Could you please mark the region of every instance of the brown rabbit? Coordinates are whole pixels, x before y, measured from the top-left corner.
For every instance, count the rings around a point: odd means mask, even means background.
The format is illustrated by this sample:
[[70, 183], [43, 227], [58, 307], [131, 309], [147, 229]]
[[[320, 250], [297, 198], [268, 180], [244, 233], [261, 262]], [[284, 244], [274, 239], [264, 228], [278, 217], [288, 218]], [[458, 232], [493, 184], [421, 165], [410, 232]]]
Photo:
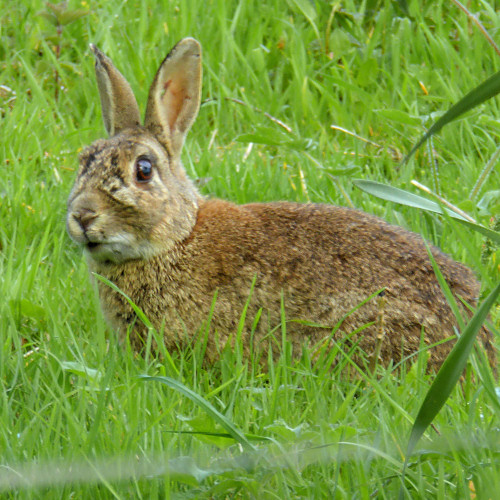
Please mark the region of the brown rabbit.
[[[84, 246], [90, 269], [112, 281], [140, 307], [158, 331], [163, 331], [167, 349], [174, 349], [193, 339], [211, 315], [207, 352], [209, 360], [215, 359], [221, 346], [236, 335], [244, 307], [248, 303], [242, 341], [248, 355], [251, 340], [255, 349], [279, 349], [283, 309], [286, 315], [286, 334], [297, 355], [303, 344], [314, 345], [329, 337], [335, 325], [334, 341], [347, 338], [350, 345], [357, 343], [366, 354], [379, 353], [384, 364], [419, 351], [422, 334], [427, 346], [455, 336], [456, 321], [440, 289], [421, 237], [357, 210], [318, 204], [266, 203], [239, 206], [226, 201], [202, 197], [184, 171], [180, 158], [184, 139], [197, 114], [200, 102], [201, 76], [201, 47], [195, 39], [185, 38], [176, 45], [162, 63], [150, 88], [144, 127], [140, 125], [140, 111], [128, 82], [101, 51], [92, 45], [105, 126], [111, 139], [96, 141], [82, 153], [78, 175], [68, 201], [67, 228], [72, 239]], [[100, 300], [105, 315], [123, 338], [132, 325], [130, 339], [135, 349], [142, 349], [146, 329], [138, 319], [124, 297], [99, 281]], [[432, 253], [455, 296], [474, 306], [479, 293], [479, 284], [470, 270], [434, 248]], [[430, 368], [437, 368], [449, 351], [453, 342], [444, 342], [430, 349]], [[492, 361], [495, 355], [486, 331], [480, 335]]]

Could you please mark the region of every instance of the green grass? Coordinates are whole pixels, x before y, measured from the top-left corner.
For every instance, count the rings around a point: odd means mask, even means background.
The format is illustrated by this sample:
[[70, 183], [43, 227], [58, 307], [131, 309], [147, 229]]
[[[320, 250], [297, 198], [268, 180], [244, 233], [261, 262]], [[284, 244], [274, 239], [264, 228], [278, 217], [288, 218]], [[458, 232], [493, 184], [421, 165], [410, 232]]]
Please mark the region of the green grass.
[[[393, 498], [397, 495], [411, 426], [434, 378], [425, 374], [424, 355], [405, 374], [379, 368], [376, 376], [356, 374], [346, 358], [332, 369], [332, 355], [304, 352], [300, 361], [290, 361], [286, 343], [281, 357], [264, 372], [260, 365], [242, 360], [238, 350], [224, 353], [214, 366], [203, 366], [203, 344], [173, 355], [171, 361], [149, 354], [140, 358], [119, 342], [105, 324], [81, 252], [64, 233], [65, 202], [75, 174], [78, 150], [104, 134], [89, 42], [104, 50], [131, 82], [142, 110], [156, 68], [173, 44], [185, 35], [199, 38], [204, 48], [203, 104], [182, 156], [189, 175], [201, 181], [203, 194], [242, 202], [283, 199], [352, 205], [418, 232], [475, 270], [489, 293], [499, 281], [500, 250], [483, 251], [483, 236], [455, 222], [371, 197], [353, 186], [352, 178], [371, 179], [415, 192], [410, 180], [420, 181], [486, 226], [500, 213], [498, 168], [493, 170], [476, 199], [469, 196], [485, 165], [495, 152], [500, 131], [498, 98], [492, 99], [448, 125], [432, 139], [432, 151], [424, 145], [406, 165], [398, 163], [430, 125], [465, 94], [500, 69], [500, 57], [462, 11], [449, 2], [409, 2], [411, 19], [392, 1], [343, 2], [333, 17], [332, 2], [303, 0], [243, 2], [181, 0], [177, 2], [69, 1], [70, 9], [84, 8], [89, 14], [65, 26], [58, 41], [55, 28], [37, 12], [48, 9], [42, 1], [21, 0], [3, 5], [0, 31], [0, 271], [0, 494], [10, 498]], [[405, 487], [412, 498], [473, 498], [494, 498], [500, 489], [500, 413], [492, 392], [485, 390], [486, 366], [474, 354], [465, 376], [425, 434], [409, 462]], [[500, 19], [493, 2], [472, 0], [468, 5], [496, 40]], [[170, 377], [206, 401], [217, 413], [159, 382], [139, 376]], [[330, 127], [344, 128], [376, 145]], [[434, 185], [433, 160], [437, 166], [439, 185]], [[223, 424], [229, 421], [237, 432], [232, 435]], [[289, 134], [270, 116], [292, 128]], [[250, 447], [237, 440], [242, 432]], [[498, 305], [491, 320], [498, 323]]]

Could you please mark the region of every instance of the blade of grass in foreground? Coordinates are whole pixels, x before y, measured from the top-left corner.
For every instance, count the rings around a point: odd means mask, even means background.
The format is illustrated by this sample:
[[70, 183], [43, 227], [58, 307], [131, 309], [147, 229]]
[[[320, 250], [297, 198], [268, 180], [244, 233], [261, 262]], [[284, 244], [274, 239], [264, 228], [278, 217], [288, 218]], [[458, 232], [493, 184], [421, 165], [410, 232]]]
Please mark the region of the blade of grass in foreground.
[[500, 72], [497, 72], [466, 95], [446, 112], [442, 117], [437, 120], [419, 140], [404, 159], [402, 163], [406, 163], [420, 146], [430, 137], [436, 133], [447, 124], [466, 112], [476, 107], [485, 101], [497, 95], [500, 91]]
[[[95, 278], [96, 278], [124, 297], [127, 301], [137, 316], [144, 324], [149, 330], [154, 332], [155, 330], [151, 322], [144, 313], [131, 299], [131, 298], [112, 282], [97, 273], [92, 273]], [[166, 349], [162, 349], [162, 353], [165, 357], [176, 375], [179, 375], [179, 371], [177, 368], [170, 355]]]
[[172, 378], [164, 376], [152, 376], [142, 375], [140, 378], [147, 381], [155, 381], [160, 382], [181, 393], [192, 401], [210, 416], [227, 431], [236, 442], [240, 443], [243, 448], [248, 451], [255, 451], [255, 447], [251, 444], [243, 433], [228, 419], [223, 415], [207, 401], [198, 394], [193, 391], [180, 382]]
[[500, 245], [500, 233], [481, 225], [469, 221], [459, 214], [446, 208], [441, 207], [438, 203], [410, 192], [374, 181], [361, 179], [356, 179], [352, 181], [358, 188], [368, 193], [381, 199], [398, 203], [407, 206], [413, 207], [440, 214], [444, 213], [463, 224], [480, 233]]
[[427, 428], [445, 403], [464, 370], [468, 358], [479, 330], [484, 322], [500, 291], [500, 282], [484, 301], [470, 321], [441, 367], [422, 404], [413, 426], [409, 439], [402, 476], [402, 483], [399, 498], [403, 498], [404, 479], [409, 458], [418, 442]]
[[153, 326], [147, 317], [141, 309], [118, 287], [112, 282], [97, 273], [92, 273], [96, 278], [124, 297], [126, 299], [136, 315], [144, 324], [148, 329], [152, 329]]

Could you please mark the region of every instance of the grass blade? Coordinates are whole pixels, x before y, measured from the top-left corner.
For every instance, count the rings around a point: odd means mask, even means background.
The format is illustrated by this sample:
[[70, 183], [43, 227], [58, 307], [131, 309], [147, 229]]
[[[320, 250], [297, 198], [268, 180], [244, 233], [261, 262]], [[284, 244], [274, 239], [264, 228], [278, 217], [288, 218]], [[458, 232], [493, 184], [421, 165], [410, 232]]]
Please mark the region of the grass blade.
[[97, 273], [92, 273], [98, 280], [102, 282], [108, 286], [113, 290], [123, 296], [127, 301], [137, 316], [144, 324], [148, 329], [154, 329], [153, 325], [141, 309], [117, 286], [112, 282], [106, 278], [102, 276]]
[[[408, 206], [425, 210], [440, 214], [443, 214], [443, 208], [436, 202], [410, 192], [381, 183], [374, 181], [362, 179], [356, 179], [352, 181], [359, 189], [381, 199], [394, 202]], [[445, 208], [445, 211], [452, 217], [465, 220], [462, 216], [451, 210]]]
[[407, 191], [374, 181], [361, 179], [356, 179], [352, 181], [358, 188], [376, 197], [389, 201], [439, 214], [445, 213], [452, 218], [487, 237], [498, 244], [500, 244], [500, 233], [475, 223], [469, 221], [459, 214], [442, 206], [435, 202], [428, 199]]
[[[112, 282], [106, 278], [102, 276], [97, 273], [92, 273], [94, 277], [108, 286], [113, 290], [123, 296], [127, 301], [136, 315], [143, 323], [147, 328], [149, 332], [156, 336], [158, 332], [157, 333], [155, 329], [151, 322], [140, 308], [134, 303], [130, 297], [126, 294], [117, 286]], [[176, 366], [169, 352], [164, 348], [160, 350], [176, 375], [179, 375], [179, 371]], [[158, 343], [159, 347], [161, 348], [161, 343]]]
[[251, 444], [243, 433], [228, 419], [223, 415], [210, 403], [180, 382], [170, 377], [162, 376], [150, 376], [144, 375], [139, 378], [148, 381], [156, 381], [162, 383], [184, 395], [192, 401], [212, 418], [227, 431], [229, 435], [247, 451], [255, 451], [255, 447]]
[[486, 165], [483, 169], [472, 190], [470, 194], [470, 199], [475, 200], [479, 194], [483, 186], [496, 165], [498, 158], [500, 155], [500, 147], [498, 147]]
[[[464, 370], [468, 358], [479, 330], [486, 319], [489, 311], [495, 302], [500, 292], [500, 282], [484, 301], [470, 321], [441, 367], [422, 404], [415, 420], [408, 443], [402, 477], [403, 486], [408, 460], [418, 442], [427, 428], [445, 403]], [[399, 496], [402, 498], [402, 488]]]
[[461, 314], [456, 300], [438, 265], [435, 260], [435, 259], [427, 242], [425, 242], [427, 252], [437, 280], [442, 291], [457, 321], [458, 326], [460, 331], [464, 331], [465, 327], [464, 319]]
[[476, 107], [485, 101], [497, 95], [500, 91], [500, 72], [497, 72], [466, 95], [454, 105], [440, 118], [434, 123], [420, 139], [403, 160], [405, 164], [420, 146], [430, 137], [436, 133], [447, 124], [466, 112]]
[[415, 445], [427, 427], [444, 404], [463, 371], [478, 332], [500, 292], [500, 282], [481, 305], [480, 307], [468, 324], [447, 358], [444, 362], [428, 392], [415, 421], [410, 438], [407, 452], [407, 456], [410, 455]]
[[469, 221], [457, 219], [460, 223], [471, 228], [472, 229], [482, 234], [492, 241], [496, 243], [497, 245], [500, 244], [500, 233], [496, 231], [490, 229], [478, 224], [475, 224]]

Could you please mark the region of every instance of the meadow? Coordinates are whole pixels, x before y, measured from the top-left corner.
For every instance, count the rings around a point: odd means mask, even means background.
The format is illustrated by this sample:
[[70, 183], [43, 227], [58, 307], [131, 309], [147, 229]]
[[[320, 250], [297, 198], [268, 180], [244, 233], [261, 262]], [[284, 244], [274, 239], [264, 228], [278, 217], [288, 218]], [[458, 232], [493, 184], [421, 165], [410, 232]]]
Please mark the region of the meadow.
[[[404, 481], [402, 474], [411, 427], [436, 375], [425, 373], [426, 353], [398, 368], [357, 369], [343, 352], [303, 352], [299, 360], [291, 359], [285, 342], [281, 357], [263, 366], [241, 357], [241, 349], [225, 350], [215, 365], [204, 365], [202, 342], [162, 358], [147, 350], [142, 357], [121, 344], [102, 318], [96, 290], [80, 248], [71, 242], [65, 231], [66, 200], [76, 173], [78, 153], [90, 142], [105, 135], [89, 42], [106, 52], [131, 83], [142, 111], [156, 67], [180, 38], [191, 35], [202, 43], [204, 79], [201, 110], [184, 147], [183, 164], [204, 195], [238, 202], [281, 200], [329, 203], [359, 208], [416, 232], [474, 270], [482, 282], [482, 297], [486, 297], [500, 282], [500, 249], [482, 234], [452, 219], [368, 195], [356, 186], [354, 179], [372, 180], [454, 205], [485, 227], [498, 226], [500, 174], [495, 166], [500, 130], [499, 98], [490, 99], [443, 127], [406, 162], [401, 161], [426, 130], [456, 102], [500, 69], [500, 54], [471, 17], [451, 1], [327, 0], [208, 1], [115, 0], [73, 1], [55, 6], [39, 0], [2, 3], [0, 34], [0, 494], [4, 498], [397, 498], [496, 498], [500, 489], [500, 400], [494, 374], [481, 355], [472, 351], [465, 373], [409, 458]], [[471, 0], [466, 6], [492, 38], [500, 43], [498, 2]], [[498, 345], [499, 302], [491, 310], [490, 324]], [[424, 194], [415, 181], [432, 192]]]

